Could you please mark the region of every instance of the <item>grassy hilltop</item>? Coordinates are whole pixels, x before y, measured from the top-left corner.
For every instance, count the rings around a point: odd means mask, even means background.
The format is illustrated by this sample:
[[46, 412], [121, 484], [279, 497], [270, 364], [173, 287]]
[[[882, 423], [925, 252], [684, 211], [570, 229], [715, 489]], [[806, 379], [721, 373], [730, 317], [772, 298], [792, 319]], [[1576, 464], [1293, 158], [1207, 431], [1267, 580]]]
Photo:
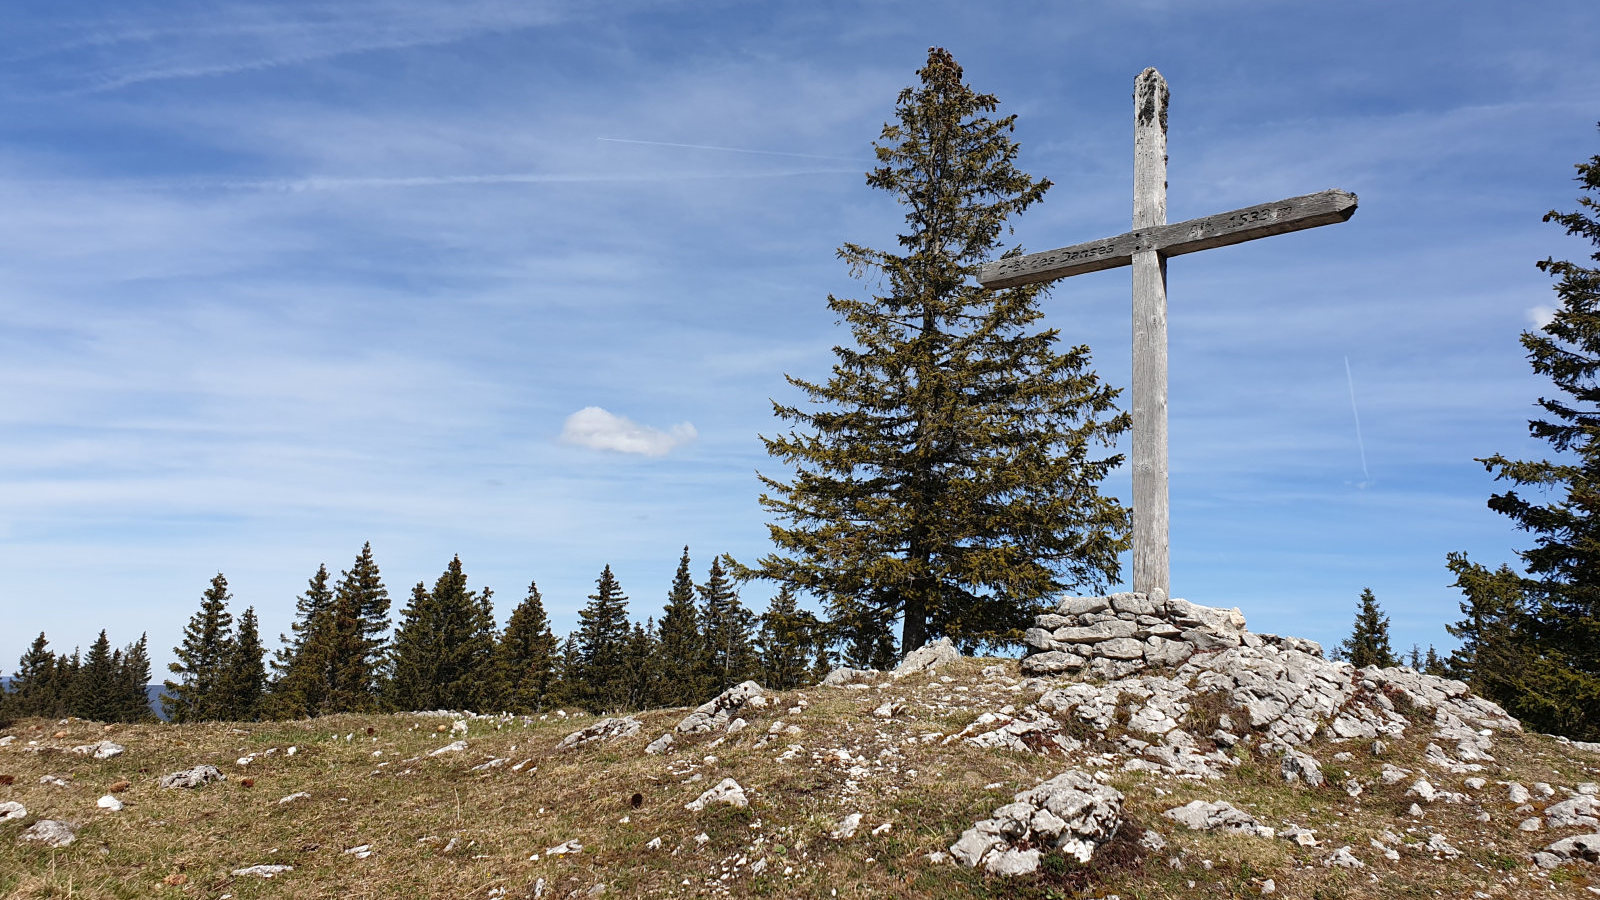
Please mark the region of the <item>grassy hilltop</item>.
[[[961, 659], [934, 673], [852, 687], [817, 687], [777, 694], [765, 708], [740, 712], [749, 724], [733, 733], [678, 734], [666, 753], [647, 754], [644, 747], [684, 719], [685, 709], [641, 712], [639, 733], [557, 752], [557, 743], [598, 718], [564, 711], [534, 717], [460, 718], [424, 714], [356, 715], [273, 723], [109, 726], [79, 720], [15, 722], [0, 733], [0, 799], [27, 807], [20, 821], [0, 821], [0, 895], [20, 897], [172, 897], [506, 898], [607, 896], [1132, 898], [1261, 896], [1267, 880], [1278, 897], [1591, 897], [1600, 892], [1600, 870], [1581, 861], [1545, 872], [1529, 860], [1558, 837], [1596, 829], [1521, 831], [1518, 824], [1598, 776], [1600, 756], [1541, 735], [1499, 734], [1482, 789], [1429, 766], [1426, 728], [1413, 728], [1376, 758], [1363, 742], [1309, 744], [1329, 778], [1322, 788], [1284, 782], [1277, 765], [1248, 740], [1230, 751], [1240, 762], [1212, 781], [1121, 770], [1114, 762], [1124, 717], [1103, 732], [1078, 728], [1082, 751], [1068, 755], [976, 746], [957, 735], [984, 715], [1021, 711], [1056, 679], [1022, 679], [1015, 660]], [[1021, 791], [1070, 768], [1102, 772], [1126, 797], [1121, 830], [1085, 867], [1050, 856], [1038, 873], [1006, 879], [931, 857]], [[1160, 814], [1191, 800], [1226, 800], [1279, 831], [1291, 824], [1314, 830], [1318, 845], [1217, 831], [1192, 831]], [[1384, 763], [1427, 773], [1440, 790], [1465, 793], [1467, 802], [1430, 803], [1421, 819], [1410, 814], [1409, 780], [1385, 786], [1379, 776]], [[42, 818], [75, 824], [76, 841], [56, 850], [18, 840], [21, 830]], [[158, 787], [160, 776], [202, 764], [216, 766], [227, 777], [192, 789]], [[743, 788], [749, 805], [684, 806], [729, 776]], [[1502, 782], [1555, 786], [1519, 813]], [[102, 761], [69, 749], [104, 739], [126, 750]], [[1347, 845], [1365, 867], [1327, 867], [1328, 854]], [[269, 879], [231, 873], [257, 864], [294, 867]], [[1457, 856], [1426, 849], [1431, 834], [1442, 834]], [[1341, 787], [1351, 775], [1368, 786], [1357, 798]], [[102, 810], [96, 800], [112, 792], [125, 808]], [[1148, 849], [1146, 828], [1166, 838], [1164, 849]], [[464, 739], [466, 748], [433, 752]]]

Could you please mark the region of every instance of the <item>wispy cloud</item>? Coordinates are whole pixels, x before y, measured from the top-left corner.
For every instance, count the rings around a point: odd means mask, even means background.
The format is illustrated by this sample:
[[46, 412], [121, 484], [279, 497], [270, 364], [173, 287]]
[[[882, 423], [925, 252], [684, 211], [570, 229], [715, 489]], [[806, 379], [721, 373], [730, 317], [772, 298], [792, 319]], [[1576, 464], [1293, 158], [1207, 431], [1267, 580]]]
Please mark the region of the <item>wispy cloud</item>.
[[1550, 305], [1540, 304], [1526, 310], [1527, 321], [1536, 329], [1543, 329], [1553, 321], [1557, 310]]
[[208, 9], [203, 17], [192, 14], [151, 22], [151, 15], [135, 23], [117, 18], [78, 24], [83, 33], [8, 57], [10, 61], [31, 60], [34, 68], [57, 79], [59, 92], [69, 95], [111, 92], [143, 83], [222, 76], [305, 64], [355, 54], [451, 44], [482, 35], [511, 32], [555, 24], [570, 15], [565, 4], [554, 2], [503, 3], [492, 0], [469, 0], [444, 6], [403, 4], [378, 0], [307, 10], [274, 3], [234, 3]]
[[698, 434], [692, 423], [683, 422], [663, 430], [639, 424], [599, 407], [591, 406], [574, 413], [567, 418], [562, 433], [562, 440], [567, 443], [588, 448], [655, 457], [663, 456], [679, 446], [693, 440]]

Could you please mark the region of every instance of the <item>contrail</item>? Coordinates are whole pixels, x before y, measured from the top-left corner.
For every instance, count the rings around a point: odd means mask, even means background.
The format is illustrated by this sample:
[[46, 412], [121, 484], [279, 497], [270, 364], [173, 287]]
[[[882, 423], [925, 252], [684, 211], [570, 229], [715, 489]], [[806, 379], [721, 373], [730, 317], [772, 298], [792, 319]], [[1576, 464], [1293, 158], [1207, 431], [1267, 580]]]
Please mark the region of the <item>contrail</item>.
[[1367, 463], [1356, 401], [1352, 375], [1347, 354], [1344, 359], [1352, 408], [1364, 476], [1363, 486], [1371, 481]]
[[650, 140], [622, 139], [598, 137], [598, 141], [604, 142], [651, 146], [671, 147], [676, 148], [761, 155], [781, 156], [806, 159], [848, 162], [863, 164], [861, 160], [843, 157], [797, 153], [792, 152], [681, 143]]

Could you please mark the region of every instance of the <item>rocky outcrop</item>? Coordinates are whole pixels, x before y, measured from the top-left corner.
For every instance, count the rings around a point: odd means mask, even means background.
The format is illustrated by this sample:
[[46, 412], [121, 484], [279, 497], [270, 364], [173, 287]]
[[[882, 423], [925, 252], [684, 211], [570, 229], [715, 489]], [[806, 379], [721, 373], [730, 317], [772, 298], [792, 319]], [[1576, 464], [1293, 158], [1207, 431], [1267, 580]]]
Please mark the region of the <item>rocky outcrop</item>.
[[680, 733], [697, 733], [714, 731], [726, 728], [734, 718], [747, 709], [754, 710], [763, 708], [770, 704], [770, 699], [762, 687], [754, 681], [746, 681], [726, 690], [697, 709], [677, 724], [676, 731]]
[[960, 654], [949, 637], [943, 637], [908, 653], [899, 665], [891, 671], [891, 676], [897, 680], [912, 674], [930, 673], [947, 664], [960, 658]]
[[1122, 793], [1079, 771], [1068, 771], [1034, 788], [1016, 794], [1013, 802], [997, 808], [990, 818], [979, 821], [948, 848], [951, 855], [962, 864], [1002, 875], [1024, 874], [1038, 870], [1044, 852], [1055, 851], [1082, 863], [1089, 861], [1096, 849], [1114, 836], [1121, 823]]
[[1192, 830], [1208, 831], [1217, 830], [1269, 838], [1274, 836], [1274, 829], [1262, 825], [1252, 816], [1224, 801], [1211, 802], [1196, 800], [1184, 806], [1166, 810], [1162, 813], [1163, 817], [1176, 821]]
[[[1168, 771], [1206, 774], [1227, 762], [1195, 746], [1199, 740], [1226, 749], [1250, 734], [1287, 748], [1304, 744], [1320, 734], [1332, 740], [1372, 739], [1402, 734], [1414, 721], [1431, 719], [1432, 734], [1455, 753], [1454, 757], [1440, 747], [1434, 764], [1470, 772], [1477, 761], [1492, 761], [1488, 731], [1520, 730], [1518, 723], [1493, 703], [1470, 694], [1465, 683], [1426, 675], [1401, 667], [1360, 669], [1324, 658], [1316, 642], [1248, 632], [1239, 610], [1204, 607], [1178, 599], [1152, 599], [1138, 592], [1099, 597], [1068, 597], [1027, 631], [1023, 672], [1038, 676], [1081, 673], [1110, 683], [1075, 682], [1047, 692], [1037, 706], [1057, 714], [1070, 714], [1102, 733], [1116, 721], [1156, 748], [1148, 764]], [[1309, 757], [1286, 757], [1284, 774], [1317, 787], [1321, 776]]]
[[196, 788], [213, 781], [225, 780], [226, 776], [213, 765], [199, 765], [189, 769], [162, 776], [159, 780], [159, 786], [163, 788]]
[[592, 743], [637, 735], [643, 726], [640, 720], [631, 716], [601, 719], [590, 725], [566, 736], [555, 747], [556, 753], [578, 748]]

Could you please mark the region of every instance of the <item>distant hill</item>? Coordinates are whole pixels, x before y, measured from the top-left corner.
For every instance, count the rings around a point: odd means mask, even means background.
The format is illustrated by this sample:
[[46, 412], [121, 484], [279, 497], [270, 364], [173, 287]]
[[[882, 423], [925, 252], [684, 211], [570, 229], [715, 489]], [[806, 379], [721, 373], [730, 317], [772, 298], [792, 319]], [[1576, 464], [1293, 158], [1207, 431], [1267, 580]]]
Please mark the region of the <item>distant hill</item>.
[[[161, 685], [153, 684], [145, 687], [148, 705], [154, 714], [163, 721], [167, 721], [167, 717], [160, 701], [163, 689]], [[0, 690], [10, 691], [11, 678], [7, 676], [0, 676]]]

